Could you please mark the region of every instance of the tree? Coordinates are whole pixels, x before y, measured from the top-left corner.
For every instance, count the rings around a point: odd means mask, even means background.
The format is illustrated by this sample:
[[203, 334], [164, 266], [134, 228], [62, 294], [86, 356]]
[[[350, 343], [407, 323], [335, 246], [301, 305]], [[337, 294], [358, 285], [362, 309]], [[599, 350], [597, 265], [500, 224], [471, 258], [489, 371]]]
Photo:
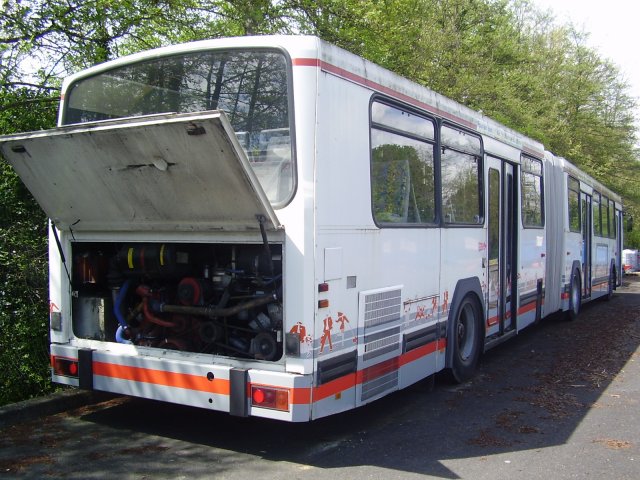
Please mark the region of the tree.
[[[12, 169], [4, 160], [0, 158], [0, 362], [3, 366], [3, 374], [0, 380], [0, 405], [46, 392], [50, 389], [48, 365], [48, 317], [47, 254], [47, 222], [46, 217]], [[9, 91], [0, 90], [0, 130], [5, 133], [48, 127], [55, 123], [56, 97], [23, 88]]]

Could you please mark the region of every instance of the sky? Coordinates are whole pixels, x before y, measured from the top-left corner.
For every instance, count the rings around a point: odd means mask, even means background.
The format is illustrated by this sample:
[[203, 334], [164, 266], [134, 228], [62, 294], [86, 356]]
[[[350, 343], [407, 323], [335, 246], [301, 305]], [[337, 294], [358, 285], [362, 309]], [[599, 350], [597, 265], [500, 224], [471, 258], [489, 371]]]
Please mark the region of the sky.
[[630, 85], [629, 94], [638, 101], [639, 105], [636, 109], [636, 121], [640, 123], [640, 46], [638, 42], [638, 34], [640, 18], [640, 1], [632, 0], [533, 0], [534, 4], [544, 10], [551, 9], [558, 23], [571, 23], [580, 29], [590, 34], [588, 44], [599, 52], [602, 57], [609, 59], [618, 66], [624, 78]]

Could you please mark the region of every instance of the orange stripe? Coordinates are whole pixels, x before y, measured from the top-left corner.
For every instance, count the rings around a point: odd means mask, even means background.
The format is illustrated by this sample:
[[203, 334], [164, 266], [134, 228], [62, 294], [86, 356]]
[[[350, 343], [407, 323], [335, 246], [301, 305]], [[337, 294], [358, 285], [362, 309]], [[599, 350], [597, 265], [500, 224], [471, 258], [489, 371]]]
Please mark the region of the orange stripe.
[[340, 377], [325, 384], [313, 388], [313, 401], [316, 402], [334, 395], [347, 389], [352, 388], [356, 385], [356, 373], [352, 373], [341, 377]]
[[417, 348], [408, 352], [400, 357], [400, 367], [417, 360], [422, 357], [430, 354], [435, 352], [437, 348], [437, 341], [435, 341]]
[[229, 381], [224, 379], [214, 379], [210, 382], [204, 375], [196, 375], [180, 373], [129, 366], [120, 365], [102, 362], [93, 362], [93, 373], [96, 375], [133, 381], [194, 390], [207, 392], [224, 395], [230, 395], [230, 390]]
[[519, 309], [518, 308], [518, 313], [519, 315], [536, 309], [537, 302], [534, 301], [527, 304]]
[[311, 404], [311, 388], [307, 387], [302, 387], [300, 388], [293, 388], [289, 389], [290, 395], [289, 393], [290, 404]]
[[[309, 404], [312, 400], [312, 391], [314, 402], [330, 397], [364, 382], [374, 379], [437, 351], [443, 351], [446, 347], [446, 339], [439, 339], [402, 355], [354, 373], [349, 374], [317, 387], [288, 388], [290, 404]], [[93, 374], [102, 376], [146, 383], [208, 392], [225, 395], [230, 395], [229, 380], [217, 379], [210, 381], [205, 376], [180, 373], [100, 362], [93, 362]], [[274, 385], [273, 388], [284, 388]]]
[[349, 374], [319, 386], [313, 388], [313, 401], [316, 402], [335, 395], [341, 392], [354, 387], [358, 384], [377, 378], [423, 357], [433, 353], [437, 350], [441, 351], [446, 348], [446, 339], [441, 339], [417, 348], [407, 353], [372, 366], [354, 373]]

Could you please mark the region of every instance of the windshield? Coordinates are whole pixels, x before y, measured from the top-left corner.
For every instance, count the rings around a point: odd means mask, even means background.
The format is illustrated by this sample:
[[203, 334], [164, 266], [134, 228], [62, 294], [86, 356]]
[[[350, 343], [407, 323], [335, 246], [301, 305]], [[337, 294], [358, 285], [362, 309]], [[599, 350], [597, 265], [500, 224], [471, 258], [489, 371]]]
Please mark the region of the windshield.
[[267, 196], [274, 205], [283, 205], [292, 195], [294, 186], [288, 98], [287, 63], [284, 55], [279, 52], [256, 50], [218, 50], [159, 57], [119, 67], [75, 82], [67, 91], [63, 124], [70, 124], [161, 113], [179, 113], [221, 110], [226, 113]]

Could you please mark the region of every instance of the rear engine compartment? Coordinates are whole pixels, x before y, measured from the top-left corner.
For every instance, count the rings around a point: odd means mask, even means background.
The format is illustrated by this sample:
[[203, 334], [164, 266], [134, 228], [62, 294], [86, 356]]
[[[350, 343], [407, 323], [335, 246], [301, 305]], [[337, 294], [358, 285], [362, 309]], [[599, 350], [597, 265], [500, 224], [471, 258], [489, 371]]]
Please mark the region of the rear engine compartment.
[[188, 352], [220, 355], [233, 358], [276, 361], [281, 358], [283, 349], [282, 246], [278, 244], [230, 244], [75, 242], [72, 246], [72, 323], [75, 336], [79, 338]]

